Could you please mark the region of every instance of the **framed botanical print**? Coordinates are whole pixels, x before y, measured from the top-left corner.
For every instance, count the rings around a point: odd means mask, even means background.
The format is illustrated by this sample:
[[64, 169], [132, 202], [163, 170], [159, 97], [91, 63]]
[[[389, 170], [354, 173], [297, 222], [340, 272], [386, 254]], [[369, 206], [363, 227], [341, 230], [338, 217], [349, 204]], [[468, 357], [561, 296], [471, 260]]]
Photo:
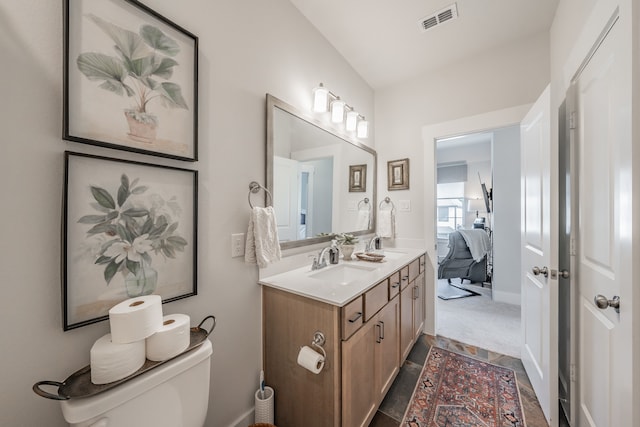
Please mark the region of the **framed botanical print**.
[[366, 192], [366, 182], [367, 164], [362, 164], [360, 165], [353, 165], [349, 166], [349, 192]]
[[198, 38], [136, 0], [65, 0], [64, 27], [64, 108], [63, 138], [72, 141], [171, 158], [192, 161], [197, 160], [198, 84]]
[[404, 159], [396, 160], [388, 162], [388, 190], [404, 190], [409, 189], [409, 158]]
[[197, 294], [196, 274], [197, 253], [197, 171], [69, 152], [65, 152], [65, 179], [63, 233], [63, 326], [65, 330], [76, 328], [108, 318], [108, 310], [125, 299], [150, 294], [159, 294], [165, 303]]

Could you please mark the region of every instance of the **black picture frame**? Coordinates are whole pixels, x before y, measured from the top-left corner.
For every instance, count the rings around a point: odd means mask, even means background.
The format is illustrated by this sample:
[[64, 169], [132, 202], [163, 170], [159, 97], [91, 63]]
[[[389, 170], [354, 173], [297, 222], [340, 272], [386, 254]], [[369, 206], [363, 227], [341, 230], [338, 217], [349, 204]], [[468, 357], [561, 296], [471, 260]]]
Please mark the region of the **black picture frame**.
[[65, 151], [62, 253], [62, 281], [63, 329], [69, 330], [107, 319], [111, 307], [126, 299], [151, 293], [160, 295], [164, 303], [182, 299], [197, 294], [197, 221], [198, 171], [174, 167]]
[[64, 50], [63, 139], [81, 143], [187, 161], [198, 161], [198, 37], [136, 0], [64, 0]]

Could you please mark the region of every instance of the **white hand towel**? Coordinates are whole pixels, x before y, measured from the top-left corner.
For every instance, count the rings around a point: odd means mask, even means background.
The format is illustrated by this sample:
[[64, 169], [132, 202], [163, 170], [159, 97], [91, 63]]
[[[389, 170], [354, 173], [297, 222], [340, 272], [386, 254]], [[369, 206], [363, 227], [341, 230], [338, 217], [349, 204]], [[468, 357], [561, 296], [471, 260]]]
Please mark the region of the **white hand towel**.
[[277, 230], [277, 223], [273, 207], [254, 207], [252, 210], [246, 237], [245, 254], [245, 262], [253, 264], [257, 263], [260, 268], [264, 268], [270, 263], [276, 262], [281, 259], [281, 252]]
[[357, 216], [356, 222], [356, 226], [355, 230], [365, 230], [369, 229], [370, 219], [370, 214], [369, 210], [359, 210]]
[[377, 233], [380, 237], [387, 238], [395, 238], [396, 232], [396, 223], [395, 214], [393, 210], [385, 209], [387, 210], [378, 210], [378, 222]]

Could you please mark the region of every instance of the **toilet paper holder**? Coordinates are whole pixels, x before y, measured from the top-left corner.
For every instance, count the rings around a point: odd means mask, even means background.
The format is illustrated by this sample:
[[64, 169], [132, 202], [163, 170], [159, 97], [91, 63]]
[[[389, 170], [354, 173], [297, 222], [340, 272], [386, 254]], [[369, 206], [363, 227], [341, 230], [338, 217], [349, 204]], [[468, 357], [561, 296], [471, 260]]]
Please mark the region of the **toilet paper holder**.
[[312, 343], [310, 343], [314, 346], [322, 347], [325, 344], [326, 340], [324, 334], [320, 331], [316, 331], [313, 336]]
[[323, 347], [326, 341], [324, 334], [320, 331], [316, 331], [313, 336], [313, 338], [311, 344], [314, 347], [318, 348], [322, 353], [325, 360], [327, 358], [325, 349]]

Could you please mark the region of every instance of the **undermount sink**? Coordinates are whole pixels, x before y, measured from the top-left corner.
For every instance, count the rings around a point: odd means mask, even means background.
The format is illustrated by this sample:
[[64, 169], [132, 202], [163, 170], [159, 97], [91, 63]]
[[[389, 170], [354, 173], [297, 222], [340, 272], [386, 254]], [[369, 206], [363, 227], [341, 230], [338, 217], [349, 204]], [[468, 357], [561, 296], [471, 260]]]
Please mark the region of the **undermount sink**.
[[340, 265], [315, 272], [309, 275], [310, 278], [326, 281], [330, 281], [342, 285], [347, 285], [354, 281], [362, 278], [362, 275], [374, 270], [378, 267], [374, 266], [369, 266], [345, 264], [340, 264]]

